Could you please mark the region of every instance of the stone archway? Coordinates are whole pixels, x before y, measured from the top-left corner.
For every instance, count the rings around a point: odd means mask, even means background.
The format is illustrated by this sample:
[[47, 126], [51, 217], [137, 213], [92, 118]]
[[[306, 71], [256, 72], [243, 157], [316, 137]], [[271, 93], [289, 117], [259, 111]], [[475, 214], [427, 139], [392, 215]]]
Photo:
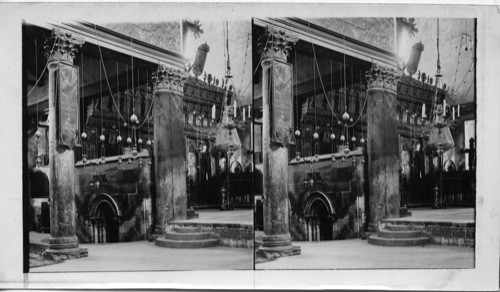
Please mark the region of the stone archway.
[[40, 170], [35, 170], [31, 175], [30, 181], [31, 185], [31, 198], [49, 198], [49, 181], [48, 177], [44, 172]]
[[115, 201], [107, 194], [101, 194], [92, 201], [89, 215], [92, 226], [92, 242], [97, 243], [120, 242], [119, 226], [120, 224], [119, 220], [120, 212]]
[[306, 198], [304, 206], [304, 217], [306, 218], [307, 226], [307, 237], [309, 241], [316, 241], [333, 240], [333, 218], [334, 212], [330, 201], [323, 193], [314, 193]]

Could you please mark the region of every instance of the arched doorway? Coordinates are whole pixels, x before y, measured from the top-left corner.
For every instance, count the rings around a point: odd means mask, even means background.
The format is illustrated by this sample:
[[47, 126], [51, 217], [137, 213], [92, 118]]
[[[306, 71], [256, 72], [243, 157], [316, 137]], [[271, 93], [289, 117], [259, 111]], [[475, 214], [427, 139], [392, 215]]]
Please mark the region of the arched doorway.
[[98, 243], [119, 242], [119, 217], [117, 205], [111, 197], [103, 194], [104, 195], [100, 195], [94, 199], [91, 206], [90, 215], [92, 226], [92, 240], [94, 243]]
[[307, 197], [304, 209], [304, 213], [306, 220], [306, 229], [307, 239], [310, 241], [316, 241], [333, 240], [333, 212], [332, 207], [329, 200], [325, 195], [320, 193], [317, 193]]

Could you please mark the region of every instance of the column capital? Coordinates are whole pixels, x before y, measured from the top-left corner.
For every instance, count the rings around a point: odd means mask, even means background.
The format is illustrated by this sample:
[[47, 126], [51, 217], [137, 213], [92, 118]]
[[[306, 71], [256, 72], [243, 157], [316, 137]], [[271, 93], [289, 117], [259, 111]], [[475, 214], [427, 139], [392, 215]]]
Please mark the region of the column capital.
[[72, 64], [74, 59], [77, 52], [77, 46], [82, 46], [84, 42], [85, 42], [83, 38], [74, 37], [71, 33], [62, 30], [58, 28], [54, 28], [50, 37], [46, 38], [44, 45], [45, 55], [48, 59], [49, 63], [59, 61], [66, 62]]
[[189, 75], [187, 71], [177, 69], [161, 65], [157, 73], [153, 73], [153, 77], [152, 78], [157, 90], [165, 90], [174, 91], [183, 94], [184, 86], [186, 82]]
[[259, 48], [259, 53], [261, 53], [263, 60], [270, 58], [274, 58], [282, 60], [286, 62], [293, 44], [295, 44], [299, 39], [286, 33], [285, 31], [272, 28], [266, 27], [265, 33], [260, 36], [258, 44]]
[[380, 65], [374, 64], [371, 69], [371, 70], [367, 72], [366, 76], [368, 85], [367, 88], [368, 90], [375, 89], [384, 89], [390, 91], [397, 92], [397, 85], [402, 75], [401, 71]]

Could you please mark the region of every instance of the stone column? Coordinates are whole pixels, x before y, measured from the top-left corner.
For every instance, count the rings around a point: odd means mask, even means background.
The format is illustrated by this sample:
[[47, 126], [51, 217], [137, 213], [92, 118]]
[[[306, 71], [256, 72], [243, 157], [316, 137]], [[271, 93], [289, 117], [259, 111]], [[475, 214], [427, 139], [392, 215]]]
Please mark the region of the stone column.
[[186, 219], [187, 205], [186, 176], [186, 168], [185, 164], [186, 158], [186, 144], [184, 132], [185, 121], [183, 109], [183, 88], [188, 76], [187, 72], [163, 66], [162, 66], [154, 78], [156, 84], [153, 116], [154, 114], [154, 155], [156, 198], [156, 233], [161, 234], [165, 232], [166, 225], [171, 221], [176, 220]]
[[375, 66], [367, 75], [368, 81], [367, 100], [367, 139], [369, 188], [368, 209], [368, 228], [373, 231], [377, 229], [378, 224], [381, 219], [399, 217], [400, 198], [399, 185], [399, 144], [397, 110], [396, 105], [397, 85], [400, 77], [400, 73], [393, 69]]
[[[81, 46], [84, 41], [75, 39], [68, 33], [64, 33], [59, 30], [54, 30], [51, 37], [45, 41], [49, 50], [46, 54], [48, 56], [49, 86], [48, 96], [49, 100], [49, 115], [48, 119], [49, 129], [48, 139], [49, 143], [49, 173], [50, 195], [50, 218], [51, 224], [49, 242], [49, 248], [45, 252], [43, 256], [54, 259], [64, 259], [88, 256], [87, 249], [80, 248], [76, 234], [75, 178], [75, 163], [73, 146], [78, 133], [76, 128], [77, 122], [73, 123], [73, 128], [68, 131], [59, 126], [65, 121], [59, 121], [62, 111], [67, 111], [67, 105], [78, 108], [79, 101], [78, 97], [79, 87], [77, 69], [65, 66], [72, 65], [77, 46]], [[61, 105], [64, 99], [65, 104]]]
[[[263, 244], [257, 251], [257, 256], [269, 258], [294, 255], [300, 254], [300, 247], [291, 245], [291, 238], [289, 230], [288, 176], [288, 149], [286, 144], [273, 142], [271, 130], [271, 125], [273, 122], [271, 119], [272, 106], [276, 106], [276, 97], [279, 95], [288, 95], [283, 98], [289, 98], [292, 105], [291, 92], [289, 95], [285, 92], [277, 92], [277, 90], [286, 90], [287, 85], [291, 87], [291, 78], [287, 79], [290, 84], [282, 84], [282, 86], [274, 86], [275, 84], [269, 82], [274, 75], [273, 67], [277, 62], [286, 63], [290, 48], [290, 42], [296, 42], [283, 32], [267, 29], [266, 33], [263, 37], [265, 46], [262, 50], [263, 54], [262, 71], [263, 120], [262, 135], [264, 204], [263, 209], [264, 225]], [[275, 98], [273, 105], [269, 104], [272, 98]], [[287, 140], [286, 134], [283, 140]], [[273, 117], [274, 120], [280, 117]]]

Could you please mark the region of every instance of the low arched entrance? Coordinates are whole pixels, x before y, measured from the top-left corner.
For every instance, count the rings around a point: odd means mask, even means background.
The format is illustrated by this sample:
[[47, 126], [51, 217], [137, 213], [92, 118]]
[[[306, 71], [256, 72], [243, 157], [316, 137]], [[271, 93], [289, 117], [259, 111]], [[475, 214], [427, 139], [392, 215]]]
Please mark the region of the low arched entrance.
[[306, 234], [308, 241], [314, 241], [333, 240], [333, 208], [328, 198], [323, 193], [315, 193], [306, 198], [304, 209], [304, 216], [306, 219]]
[[97, 243], [119, 242], [119, 210], [115, 201], [109, 195], [101, 194], [92, 201], [90, 211], [90, 219], [92, 226], [92, 242]]

